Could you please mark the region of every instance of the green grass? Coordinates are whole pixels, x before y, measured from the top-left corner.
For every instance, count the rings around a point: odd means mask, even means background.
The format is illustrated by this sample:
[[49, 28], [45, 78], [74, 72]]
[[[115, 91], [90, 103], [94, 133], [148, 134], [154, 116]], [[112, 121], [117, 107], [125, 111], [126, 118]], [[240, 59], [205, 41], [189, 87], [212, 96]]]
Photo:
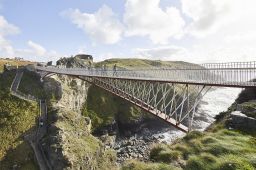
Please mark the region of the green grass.
[[169, 163], [173, 161], [174, 160], [175, 160], [179, 159], [180, 155], [181, 155], [179, 151], [174, 151], [170, 149], [167, 145], [158, 145], [154, 147], [151, 150], [150, 155], [150, 159], [157, 162], [162, 162]]
[[133, 160], [126, 162], [126, 163], [122, 168], [122, 170], [177, 170], [181, 168], [174, 167], [174, 166], [163, 163], [158, 163], [146, 162], [148, 163], [141, 162], [134, 160]]
[[95, 86], [90, 86], [90, 87], [88, 90], [87, 102], [84, 109], [83, 114], [85, 116], [87, 116], [91, 118], [93, 127], [96, 128], [100, 127], [105, 126], [112, 123], [115, 118], [115, 116], [117, 113], [117, 108], [116, 104], [114, 100], [114, 96], [113, 96], [107, 92]]
[[46, 94], [43, 88], [43, 84], [40, 81], [40, 76], [33, 72], [25, 70], [19, 86], [19, 88], [18, 90], [25, 94], [29, 94], [36, 97], [41, 99], [42, 98], [46, 98]]
[[[202, 133], [198, 132], [191, 132], [184, 138], [179, 140], [176, 144], [170, 145], [162, 145], [156, 146], [151, 150], [150, 155], [151, 160], [157, 162], [179, 162], [182, 160], [187, 163], [182, 166], [182, 168], [190, 170], [227, 169], [251, 169], [255, 168], [256, 157], [251, 155], [256, 155], [256, 137], [248, 134], [244, 134], [237, 131], [233, 131], [225, 129], [220, 129], [215, 132], [206, 132]], [[230, 168], [228, 164], [232, 164]]]
[[190, 66], [198, 67], [198, 65], [180, 61], [165, 61], [155, 60], [137, 59], [133, 58], [125, 59], [121, 59], [115, 58], [117, 59], [109, 59], [101, 62], [95, 63], [96, 68], [97, 67], [100, 67], [105, 64], [106, 66], [112, 68], [116, 63], [117, 67], [126, 68], [138, 68], [155, 67], [163, 67], [178, 68], [182, 67], [184, 68]]
[[27, 61], [19, 61], [12, 59], [1, 59], [0, 57], [0, 73], [4, 71], [4, 65], [7, 64], [14, 66], [18, 66], [16, 65], [21, 66], [22, 66], [30, 64], [33, 64], [33, 62]]
[[35, 124], [35, 121], [38, 114], [38, 108], [37, 103], [32, 103], [25, 101], [21, 100], [18, 98], [11, 95], [9, 90], [13, 79], [15, 75], [15, 71], [11, 71], [0, 74], [0, 140], [0, 165], [6, 167], [11, 167], [16, 162], [21, 167], [26, 164], [33, 164], [33, 156], [31, 148], [23, 141], [23, 135], [27, 132], [31, 130]]

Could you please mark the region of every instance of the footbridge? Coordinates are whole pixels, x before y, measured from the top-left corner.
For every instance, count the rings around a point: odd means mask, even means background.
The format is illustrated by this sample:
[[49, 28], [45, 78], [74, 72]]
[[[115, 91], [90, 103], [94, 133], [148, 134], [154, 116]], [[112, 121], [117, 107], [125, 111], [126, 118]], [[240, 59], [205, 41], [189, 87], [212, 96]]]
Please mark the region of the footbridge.
[[195, 64], [182, 67], [170, 67], [166, 68], [162, 67], [142, 68], [137, 68], [127, 69], [113, 67], [115, 68], [70, 68], [48, 67], [36, 66], [36, 70], [41, 73], [42, 77], [53, 74], [60, 74], [73, 76], [88, 82], [113, 94], [122, 98], [148, 112], [167, 122], [173, 126], [185, 132], [192, 130], [195, 111], [203, 95], [209, 91], [211, 87], [224, 87], [247, 88], [256, 88], [256, 82], [252, 81], [256, 78], [256, 62], [233, 62], [231, 63], [212, 63], [197, 65]]

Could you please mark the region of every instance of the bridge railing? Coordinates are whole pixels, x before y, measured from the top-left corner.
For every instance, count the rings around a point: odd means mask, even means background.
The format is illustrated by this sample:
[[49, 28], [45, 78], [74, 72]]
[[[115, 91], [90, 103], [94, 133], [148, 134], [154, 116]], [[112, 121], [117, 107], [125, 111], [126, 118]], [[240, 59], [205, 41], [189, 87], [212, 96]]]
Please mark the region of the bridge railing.
[[64, 74], [81, 76], [104, 77], [126, 78], [129, 79], [137, 79], [157, 81], [182, 82], [193, 83], [197, 83], [213, 85], [241, 86], [244, 87], [256, 87], [256, 82], [252, 82], [253, 79], [256, 79], [256, 62], [244, 62], [240, 63], [213, 63], [198, 65], [197, 67], [175, 68], [142, 68], [130, 70], [123, 69], [119, 68], [115, 69], [103, 68], [68, 68], [46, 67], [37, 67], [38, 70], [40, 70], [57, 73]]

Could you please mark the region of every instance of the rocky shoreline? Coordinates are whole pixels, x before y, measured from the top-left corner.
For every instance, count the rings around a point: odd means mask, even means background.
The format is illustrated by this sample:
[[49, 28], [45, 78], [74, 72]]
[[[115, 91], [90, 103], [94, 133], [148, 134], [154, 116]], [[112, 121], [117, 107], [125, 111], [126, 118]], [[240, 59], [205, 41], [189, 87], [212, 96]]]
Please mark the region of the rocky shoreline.
[[117, 153], [117, 164], [121, 164], [125, 161], [130, 159], [134, 159], [144, 161], [148, 161], [151, 148], [156, 144], [161, 143], [166, 143], [164, 134], [163, 133], [172, 129], [164, 127], [163, 129], [163, 127], [152, 129], [153, 127], [149, 128], [145, 127], [144, 128], [128, 137], [117, 135], [110, 135], [106, 134], [99, 137], [100, 140], [104, 143], [105, 147], [106, 148], [110, 148], [114, 149]]
[[124, 162], [126, 160], [131, 159], [135, 159], [143, 161], [145, 161], [149, 160], [149, 156], [150, 148], [155, 144], [160, 142], [159, 140], [160, 138], [153, 135], [151, 136], [149, 135], [137, 137], [139, 136], [136, 135], [130, 138], [121, 140], [116, 142], [113, 148], [113, 149], [117, 151], [117, 162], [120, 163]]

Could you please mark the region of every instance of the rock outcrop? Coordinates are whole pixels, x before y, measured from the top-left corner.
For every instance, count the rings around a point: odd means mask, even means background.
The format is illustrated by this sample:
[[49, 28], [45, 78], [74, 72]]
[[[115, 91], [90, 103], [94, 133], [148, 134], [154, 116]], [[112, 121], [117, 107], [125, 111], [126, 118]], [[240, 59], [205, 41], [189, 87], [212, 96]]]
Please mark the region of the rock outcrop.
[[43, 86], [49, 91], [57, 90], [57, 95], [61, 98], [54, 100], [53, 98], [51, 102], [52, 108], [48, 111], [50, 125], [47, 137], [43, 140], [44, 149], [53, 169], [59, 170], [64, 169], [115, 169], [116, 155], [112, 149], [106, 149], [100, 140], [91, 135], [91, 121], [89, 118], [82, 116], [81, 111], [87, 98], [87, 92], [90, 85], [85, 82], [78, 79], [67, 77], [69, 76], [53, 76], [51, 81], [47, 81]]
[[251, 117], [249, 117], [239, 111], [235, 111], [230, 113], [229, 125], [231, 128], [238, 129], [248, 129], [248, 130], [252, 129], [256, 129], [256, 119]]
[[90, 84], [84, 81], [63, 75], [59, 75], [57, 76], [53, 76], [53, 78], [61, 84], [61, 89], [58, 90], [61, 91], [61, 98], [53, 105], [56, 107], [64, 108], [72, 110], [77, 113], [81, 114], [81, 109], [82, 109], [84, 104], [86, 101], [87, 97], [88, 89], [90, 86]]
[[115, 155], [112, 149], [105, 149], [103, 144], [96, 138], [90, 134], [90, 121], [86, 118], [75, 112], [64, 110], [66, 109], [58, 109], [57, 112], [56, 122], [52, 124], [49, 130], [49, 134], [45, 141], [45, 151], [46, 151], [51, 164], [52, 168], [56, 170], [69, 169], [115, 169]]

